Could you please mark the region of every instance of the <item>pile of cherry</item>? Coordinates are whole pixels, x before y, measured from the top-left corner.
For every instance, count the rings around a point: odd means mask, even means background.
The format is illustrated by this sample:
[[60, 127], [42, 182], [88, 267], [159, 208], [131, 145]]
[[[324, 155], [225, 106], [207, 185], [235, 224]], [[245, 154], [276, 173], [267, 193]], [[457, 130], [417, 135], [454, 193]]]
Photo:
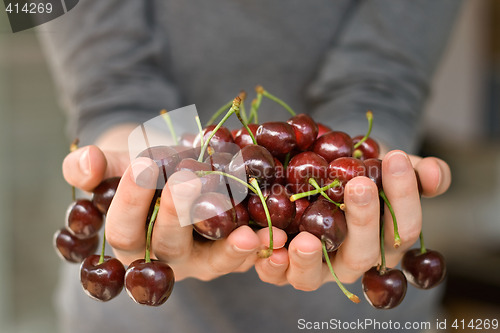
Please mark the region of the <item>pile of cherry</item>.
[[[347, 182], [357, 176], [365, 176], [376, 182], [382, 202], [380, 211], [389, 210], [393, 220], [395, 248], [401, 245], [395, 214], [382, 188], [382, 167], [379, 145], [370, 136], [373, 114], [367, 111], [368, 129], [367, 134], [351, 138], [348, 134], [317, 123], [307, 114], [297, 114], [285, 103], [257, 85], [257, 96], [252, 102], [248, 118], [244, 106], [245, 92], [216, 112], [205, 128], [200, 127], [199, 134], [185, 133], [178, 138], [166, 112], [162, 113], [176, 145], [150, 147], [138, 155], [153, 159], [165, 176], [184, 169], [194, 173], [201, 179], [201, 194], [194, 202], [191, 212], [194, 230], [208, 240], [218, 240], [226, 237], [239, 226], [248, 225], [253, 228], [268, 227], [270, 236], [269, 246], [257, 254], [264, 259], [273, 254], [273, 227], [285, 230], [291, 239], [300, 232], [309, 232], [322, 240], [323, 258], [340, 288], [348, 298], [357, 303], [359, 298], [347, 290], [338, 279], [330, 262], [330, 255], [341, 246], [347, 234], [343, 197]], [[65, 227], [57, 232], [54, 238], [56, 249], [63, 258], [71, 262], [81, 262], [81, 283], [86, 293], [94, 299], [107, 301], [118, 295], [124, 286], [131, 299], [141, 304], [156, 306], [163, 304], [171, 294], [175, 278], [172, 270], [167, 263], [150, 258], [151, 235], [161, 199], [161, 191], [168, 177], [159, 177], [157, 190], [146, 223], [148, 228], [145, 257], [132, 262], [127, 269], [116, 259], [104, 255], [104, 238], [100, 256], [93, 254], [98, 246], [98, 234], [119, 182], [119, 178], [104, 180], [93, 192], [92, 200], [78, 199], [69, 207]], [[363, 291], [368, 302], [376, 308], [389, 309], [401, 303], [406, 293], [408, 281], [417, 288], [428, 289], [439, 284], [445, 278], [446, 268], [443, 256], [439, 253], [425, 248], [421, 232], [420, 237], [420, 248], [407, 251], [401, 261], [403, 271], [385, 266], [384, 228], [381, 222], [380, 233], [381, 263], [365, 273], [362, 278]], [[284, 107], [292, 116], [285, 122], [266, 122], [258, 125], [258, 112], [263, 97], [269, 98]], [[232, 115], [236, 115], [244, 126], [232, 131], [222, 125]], [[235, 192], [244, 193], [245, 199], [237, 204], [232, 196]], [[217, 125], [211, 124], [228, 108], [227, 112]], [[247, 176], [246, 180], [233, 176], [242, 170]]]

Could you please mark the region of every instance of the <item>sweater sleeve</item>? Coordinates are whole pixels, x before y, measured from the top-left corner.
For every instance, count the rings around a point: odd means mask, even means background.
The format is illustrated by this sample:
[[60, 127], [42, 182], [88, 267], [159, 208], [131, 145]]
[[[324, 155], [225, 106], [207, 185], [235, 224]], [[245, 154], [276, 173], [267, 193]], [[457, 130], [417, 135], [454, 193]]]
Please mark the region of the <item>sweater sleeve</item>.
[[307, 90], [308, 98], [312, 104], [315, 119], [337, 128], [344, 129], [352, 135], [364, 134], [367, 128], [362, 121], [367, 110], [372, 110], [374, 114], [373, 136], [385, 143], [392, 149], [402, 149], [413, 153], [419, 144], [421, 114], [430, 91], [431, 79], [452, 27], [454, 20], [458, 13], [461, 0], [399, 0], [370, 0], [356, 2], [338, 36], [334, 41], [323, 62], [317, 75]]
[[38, 32], [39, 38], [45, 50], [60, 93], [63, 108], [69, 113], [68, 134], [73, 137], [77, 136], [83, 144], [91, 143], [108, 128], [119, 123], [140, 123], [157, 115], [161, 109], [172, 109], [179, 106], [179, 96], [167, 70], [168, 55], [165, 37], [161, 35], [156, 27], [154, 0], [127, 1], [117, 0], [81, 0], [75, 8], [61, 17], [45, 25]]

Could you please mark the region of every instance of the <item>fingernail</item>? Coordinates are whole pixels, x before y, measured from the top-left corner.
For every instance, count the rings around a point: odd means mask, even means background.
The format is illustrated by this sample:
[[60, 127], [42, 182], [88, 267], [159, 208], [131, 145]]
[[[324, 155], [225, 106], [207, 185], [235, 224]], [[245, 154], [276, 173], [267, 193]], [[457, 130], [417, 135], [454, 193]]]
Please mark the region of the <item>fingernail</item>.
[[284, 266], [286, 264], [282, 263], [283, 264], [276, 263], [269, 258], [268, 261], [271, 266], [276, 268], [280, 268]]
[[354, 192], [350, 195], [352, 195], [352, 201], [358, 206], [364, 206], [366, 205], [372, 200], [373, 196], [372, 192], [369, 187], [358, 185], [359, 186], [354, 186], [350, 188], [350, 192]]
[[238, 253], [245, 254], [251, 253], [252, 252], [256, 252], [256, 249], [244, 249], [237, 247], [239, 246], [233, 245], [233, 250]]
[[152, 189], [156, 188], [156, 183], [155, 170], [156, 164], [152, 161], [145, 158], [141, 158], [134, 161], [132, 165], [132, 169], [134, 180], [137, 185], [148, 189]]
[[85, 148], [81, 153], [79, 160], [79, 164], [80, 170], [84, 175], [89, 175], [90, 173], [90, 163], [89, 152], [89, 148]]
[[308, 252], [304, 252], [299, 250], [297, 250], [297, 254], [300, 258], [308, 260], [318, 255], [319, 251]]
[[390, 158], [388, 167], [389, 171], [392, 175], [397, 176], [403, 174], [409, 170], [409, 162], [407, 156], [403, 153], [394, 153]]

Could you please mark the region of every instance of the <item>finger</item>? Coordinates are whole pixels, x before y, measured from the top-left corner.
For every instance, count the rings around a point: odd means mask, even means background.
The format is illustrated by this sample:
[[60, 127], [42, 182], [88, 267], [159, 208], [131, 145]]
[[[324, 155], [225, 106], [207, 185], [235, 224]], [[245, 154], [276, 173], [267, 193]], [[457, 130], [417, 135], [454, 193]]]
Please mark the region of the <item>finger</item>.
[[69, 184], [86, 191], [92, 191], [103, 179], [116, 176], [121, 176], [128, 165], [129, 161], [127, 153], [115, 151], [105, 153], [96, 146], [90, 146], [82, 147], [67, 155], [63, 162], [62, 168], [64, 177]]
[[289, 267], [287, 271], [287, 281], [296, 289], [306, 291], [312, 291], [318, 289], [323, 282], [322, 267], [322, 252], [321, 241], [315, 236], [307, 232], [301, 232], [290, 242], [289, 249]]
[[280, 286], [289, 283], [287, 282], [286, 271], [287, 271], [289, 258], [288, 257], [288, 251], [283, 248], [274, 250], [272, 255], [268, 258], [262, 259], [258, 259], [255, 263], [255, 268], [261, 280], [264, 282]]
[[382, 163], [382, 176], [384, 192], [389, 200], [395, 214], [399, 231], [401, 238], [401, 247], [397, 250], [392, 246], [394, 243], [394, 230], [392, 218], [387, 206], [384, 214], [385, 232], [386, 258], [389, 267], [396, 265], [405, 250], [409, 248], [418, 238], [421, 228], [422, 215], [421, 211], [420, 198], [415, 172], [407, 155], [401, 151], [392, 151], [387, 154]]
[[136, 259], [144, 256], [145, 240], [145, 225], [148, 212], [155, 191], [154, 188], [158, 173], [158, 169], [155, 163], [151, 160], [147, 158], [139, 158], [133, 162], [131, 166], [126, 170], [119, 184], [114, 198], [110, 206], [107, 216], [105, 227], [106, 237], [109, 244], [113, 247], [116, 254], [126, 265]]
[[377, 263], [380, 254], [379, 247], [379, 217], [380, 211], [377, 187], [375, 183], [366, 177], [356, 177], [347, 183], [345, 190], [344, 201], [346, 208], [345, 212], [348, 232], [345, 240], [338, 250], [333, 262], [332, 263], [334, 270], [341, 281], [347, 283], [353, 283], [365, 272]]
[[427, 157], [418, 162], [415, 166], [415, 170], [420, 180], [422, 191], [422, 195], [428, 197], [433, 197], [444, 193], [449, 187], [451, 183], [451, 172], [448, 164], [439, 158], [431, 157]]
[[154, 230], [152, 238], [153, 250], [157, 257], [172, 264], [185, 260], [191, 253], [193, 242], [191, 219], [191, 207], [194, 201], [199, 195], [201, 191], [201, 183], [198, 177], [194, 173], [187, 171], [182, 171], [172, 174], [162, 192], [161, 204]]
[[[206, 262], [210, 273], [215, 277], [233, 272], [243, 264], [249, 258], [255, 261], [257, 258], [257, 251], [260, 245], [259, 238], [251, 228], [247, 226], [242, 226], [235, 230], [225, 239], [214, 242], [209, 252], [208, 260]], [[204, 265], [201, 261], [198, 265]]]
[[[272, 227], [273, 233], [273, 249], [279, 249], [285, 246], [287, 239], [287, 235], [285, 231], [281, 229], [274, 227]], [[263, 228], [259, 230], [258, 229], [257, 234], [260, 240], [261, 246], [261, 247], [266, 248], [270, 247], [269, 246], [269, 229], [267, 228]]]

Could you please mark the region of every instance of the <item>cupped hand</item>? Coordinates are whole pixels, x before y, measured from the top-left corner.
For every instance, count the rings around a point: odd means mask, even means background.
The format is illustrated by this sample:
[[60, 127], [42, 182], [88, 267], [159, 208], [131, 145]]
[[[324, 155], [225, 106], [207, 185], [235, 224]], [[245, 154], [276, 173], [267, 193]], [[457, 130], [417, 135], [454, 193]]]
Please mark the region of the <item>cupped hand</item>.
[[[384, 156], [382, 164], [382, 175], [384, 191], [392, 205], [398, 222], [401, 245], [398, 249], [393, 247], [394, 241], [393, 222], [387, 208], [383, 217], [385, 229], [385, 244], [386, 262], [388, 267], [395, 267], [404, 254], [418, 239], [422, 225], [422, 218], [420, 196], [433, 197], [444, 193], [449, 187], [451, 180], [451, 173], [447, 163], [435, 157], [422, 158], [417, 156], [409, 156], [404, 152], [395, 150], [388, 153]], [[346, 184], [344, 201], [346, 206], [345, 214], [348, 227], [347, 237], [342, 245], [334, 254], [330, 254], [333, 268], [340, 280], [345, 283], [353, 283], [373, 266], [380, 263], [379, 225], [380, 217], [379, 197], [376, 185], [366, 177], [356, 177]], [[297, 289], [307, 291], [317, 290], [323, 283], [334, 280], [322, 258], [322, 246], [320, 240], [308, 232], [301, 232], [290, 243], [288, 249], [275, 250], [271, 258], [256, 260], [255, 267], [262, 281], [278, 285], [290, 284]], [[416, 175], [420, 182], [420, 193]]]

